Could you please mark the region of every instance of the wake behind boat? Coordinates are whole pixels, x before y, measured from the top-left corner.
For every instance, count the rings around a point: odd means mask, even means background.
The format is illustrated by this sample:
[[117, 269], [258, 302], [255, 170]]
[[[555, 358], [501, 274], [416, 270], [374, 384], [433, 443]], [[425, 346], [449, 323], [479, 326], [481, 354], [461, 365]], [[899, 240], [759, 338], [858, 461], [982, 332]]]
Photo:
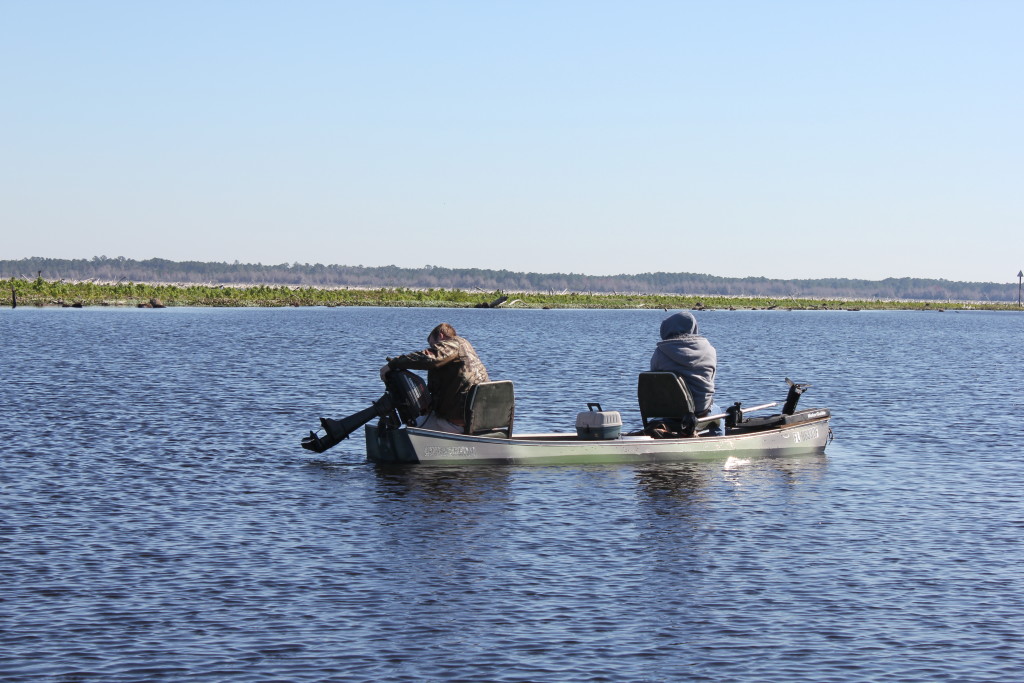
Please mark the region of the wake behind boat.
[[[590, 410], [577, 414], [576, 432], [514, 433], [515, 400], [512, 381], [485, 382], [474, 387], [467, 401], [464, 434], [436, 431], [415, 426], [416, 421], [428, 411], [429, 399], [423, 379], [407, 370], [396, 370], [387, 376], [385, 394], [366, 409], [341, 420], [321, 418], [322, 433], [310, 432], [301, 446], [317, 453], [327, 450], [364, 425], [367, 461], [378, 463], [461, 464], [552, 464], [672, 462], [731, 456], [790, 456], [822, 453], [832, 437], [828, 408], [797, 410], [797, 402], [810, 385], [791, 383], [781, 413], [751, 419], [747, 414], [778, 406], [773, 402], [745, 409], [736, 402], [722, 415], [696, 416], [686, 384], [671, 372], [640, 372], [637, 391], [642, 423], [637, 430], [623, 433], [618, 412], [601, 410], [598, 403], [587, 404]], [[707, 428], [713, 420], [724, 420], [724, 436], [707, 436]], [[378, 417], [377, 424], [367, 424]]]

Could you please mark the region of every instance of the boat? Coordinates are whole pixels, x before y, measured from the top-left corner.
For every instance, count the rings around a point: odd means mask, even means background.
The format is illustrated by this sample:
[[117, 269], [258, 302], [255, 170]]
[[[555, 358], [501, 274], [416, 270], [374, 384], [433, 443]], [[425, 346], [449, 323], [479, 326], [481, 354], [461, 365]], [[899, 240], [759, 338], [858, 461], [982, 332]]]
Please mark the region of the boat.
[[472, 436], [408, 427], [396, 430], [381, 430], [375, 425], [365, 424], [367, 460], [377, 463], [463, 464], [570, 464], [674, 462], [723, 457], [776, 456], [793, 456], [823, 453], [830, 436], [827, 410], [807, 411], [807, 422], [759, 432], [695, 438], [658, 439], [645, 435], [622, 435], [617, 438], [597, 441], [580, 439], [575, 433], [517, 434], [511, 438]]
[[[312, 431], [302, 440], [302, 446], [319, 454], [363, 426], [367, 461], [379, 464], [462, 465], [467, 464], [560, 464], [677, 462], [729, 457], [784, 457], [822, 454], [833, 437], [829, 422], [832, 414], [828, 408], [796, 409], [800, 397], [810, 385], [791, 382], [782, 411], [763, 417], [752, 417], [748, 414], [778, 406], [776, 402], [746, 408], [735, 402], [724, 414], [696, 416], [685, 383], [672, 373], [640, 372], [637, 391], [642, 423], [635, 431], [623, 432], [618, 412], [601, 410], [598, 403], [588, 403], [588, 410], [577, 415], [576, 432], [518, 433], [514, 431], [514, 389], [510, 381], [488, 382], [474, 387], [467, 400], [465, 433], [442, 432], [415, 426], [419, 417], [427, 413], [429, 399], [422, 378], [405, 370], [389, 372], [386, 393], [368, 408], [340, 421], [321, 417], [322, 435]], [[714, 420], [724, 421], [723, 435], [711, 436], [708, 430]]]

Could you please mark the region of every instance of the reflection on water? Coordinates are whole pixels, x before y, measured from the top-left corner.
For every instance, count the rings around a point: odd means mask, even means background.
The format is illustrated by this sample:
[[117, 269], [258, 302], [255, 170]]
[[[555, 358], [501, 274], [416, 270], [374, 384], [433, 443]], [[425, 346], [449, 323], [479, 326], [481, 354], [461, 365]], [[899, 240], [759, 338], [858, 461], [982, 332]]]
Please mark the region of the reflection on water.
[[675, 463], [662, 466], [658, 465], [637, 466], [635, 475], [640, 495], [639, 500], [641, 504], [645, 501], [652, 503], [657, 510], [663, 511], [662, 503], [670, 503], [669, 509], [688, 509], [692, 506], [699, 503], [703, 496], [701, 489], [709, 484], [713, 473], [707, 465], [694, 463]]
[[374, 468], [378, 478], [378, 490], [383, 497], [406, 499], [415, 504], [448, 503], [473, 503], [488, 502], [500, 496], [502, 491], [507, 488], [509, 480], [509, 469], [505, 467], [428, 467], [378, 465]]
[[[636, 374], [645, 369], [664, 311], [569, 311], [337, 309], [237, 310], [30, 310], [0, 311], [0, 403], [7, 407], [0, 422], [0, 570], [3, 574], [0, 679], [64, 681], [213, 680], [221, 681], [442, 680], [1017, 681], [1023, 661], [1018, 624], [1024, 620], [1020, 533], [1024, 483], [1014, 422], [1024, 417], [1017, 395], [1024, 382], [1021, 316], [970, 313], [701, 312], [700, 326], [719, 350], [722, 398], [751, 404], [785, 398], [785, 376], [814, 385], [801, 404], [830, 406], [836, 437], [824, 457], [732, 458], [696, 463], [591, 466], [390, 468], [367, 465], [361, 434], [313, 460], [297, 443], [320, 415], [351, 415], [381, 395], [378, 369], [384, 356], [421, 347], [427, 331], [445, 319], [472, 340], [493, 377], [516, 382], [518, 426], [524, 431], [569, 430], [588, 400], [621, 412], [625, 426], [637, 424]], [[944, 361], [970, 338], [969, 358]]]

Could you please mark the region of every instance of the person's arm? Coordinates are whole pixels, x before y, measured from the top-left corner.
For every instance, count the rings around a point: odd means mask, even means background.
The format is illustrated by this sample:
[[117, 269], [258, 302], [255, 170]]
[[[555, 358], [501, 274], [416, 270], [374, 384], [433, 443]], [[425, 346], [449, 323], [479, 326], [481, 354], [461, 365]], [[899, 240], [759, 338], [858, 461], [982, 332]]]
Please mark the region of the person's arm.
[[429, 370], [443, 366], [459, 358], [460, 350], [458, 342], [454, 339], [446, 339], [425, 350], [415, 352], [388, 359], [388, 365], [392, 368], [399, 368]]

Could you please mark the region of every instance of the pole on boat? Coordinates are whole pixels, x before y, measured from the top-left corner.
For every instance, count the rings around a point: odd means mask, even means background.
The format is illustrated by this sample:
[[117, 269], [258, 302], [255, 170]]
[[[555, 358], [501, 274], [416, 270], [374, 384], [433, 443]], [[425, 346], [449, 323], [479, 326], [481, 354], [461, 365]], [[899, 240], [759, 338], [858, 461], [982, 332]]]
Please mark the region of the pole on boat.
[[1021, 299], [1021, 285], [1024, 280], [1024, 270], [1019, 270], [1018, 275], [1019, 284], [1018, 285], [1018, 305], [1020, 308], [1022, 304]]
[[[777, 406], [779, 402], [772, 402], [752, 407], [743, 409], [743, 413], [752, 412], [772, 407]], [[729, 413], [719, 413], [721, 414], [709, 415], [699, 418], [700, 422], [708, 421], [718, 419], [726, 418]]]

